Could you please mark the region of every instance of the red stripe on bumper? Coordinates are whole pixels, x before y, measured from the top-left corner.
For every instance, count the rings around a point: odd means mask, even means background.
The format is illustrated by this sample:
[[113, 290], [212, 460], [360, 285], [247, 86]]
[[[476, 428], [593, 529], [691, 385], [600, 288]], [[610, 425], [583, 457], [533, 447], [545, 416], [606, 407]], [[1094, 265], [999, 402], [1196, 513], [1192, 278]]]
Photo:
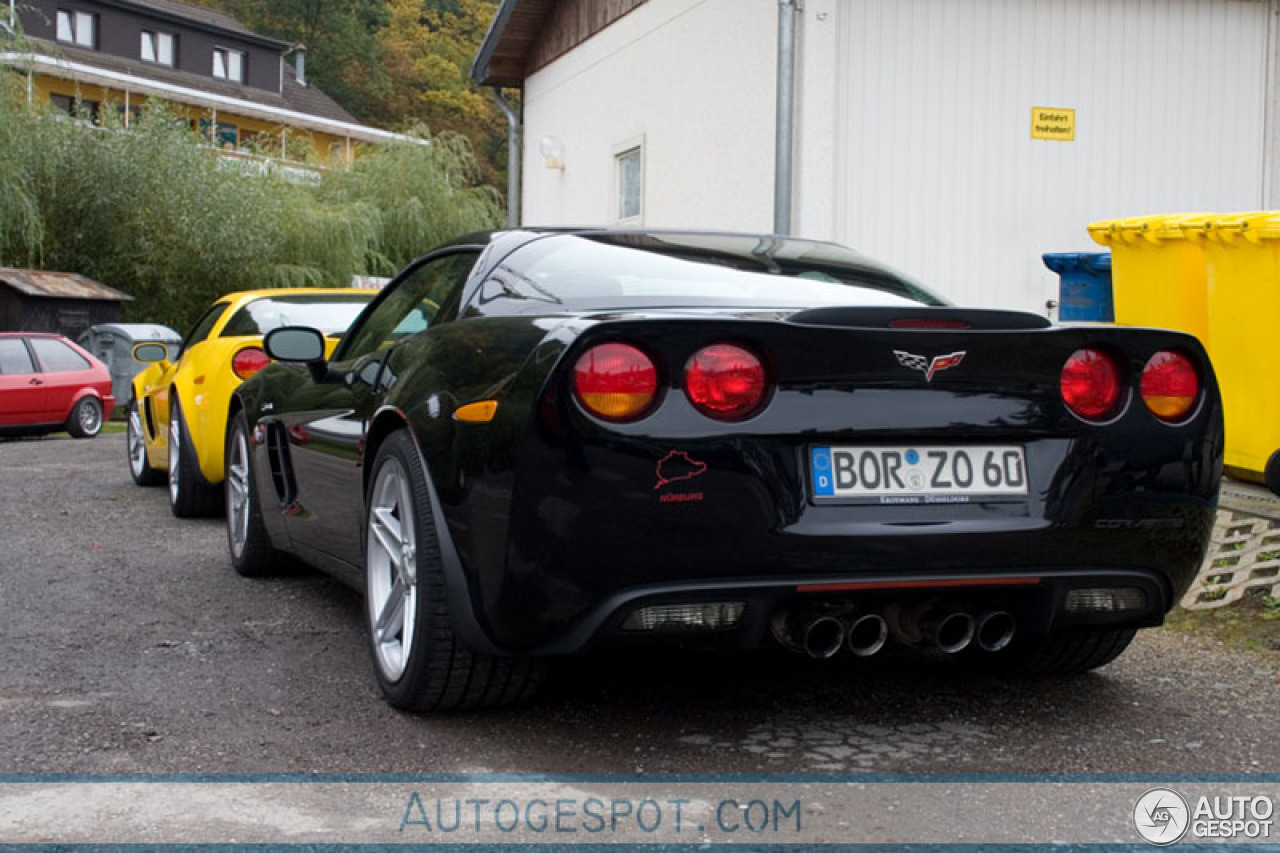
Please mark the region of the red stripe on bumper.
[[1003, 578], [952, 579], [903, 581], [878, 581], [798, 585], [795, 590], [799, 593], [921, 588], [1004, 586], [1018, 586], [1035, 585], [1041, 582], [1041, 577], [1011, 577]]

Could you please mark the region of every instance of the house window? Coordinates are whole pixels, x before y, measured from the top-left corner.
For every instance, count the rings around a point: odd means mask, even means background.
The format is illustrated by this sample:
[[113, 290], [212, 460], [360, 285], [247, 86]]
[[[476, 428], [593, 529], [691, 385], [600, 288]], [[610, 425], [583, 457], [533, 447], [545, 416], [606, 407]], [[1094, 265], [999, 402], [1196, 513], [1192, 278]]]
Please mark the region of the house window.
[[141, 34], [141, 58], [145, 61], [173, 67], [175, 60], [175, 40], [173, 34], [144, 31]]
[[96, 47], [96, 15], [85, 12], [72, 12], [59, 9], [56, 13], [56, 38], [60, 41], [67, 42], [92, 49]]
[[215, 48], [213, 52], [213, 76], [217, 78], [226, 79], [238, 82], [244, 82], [245, 56], [243, 52], [222, 48]]
[[643, 146], [633, 146], [625, 149], [615, 155], [617, 182], [617, 219], [621, 221], [638, 220], [643, 213]]
[[202, 138], [219, 148], [226, 150], [237, 150], [238, 136], [238, 128], [234, 123], [220, 121], [215, 124], [206, 119], [200, 119], [199, 127]]
[[84, 120], [96, 125], [100, 119], [100, 103], [96, 101], [84, 100], [61, 94], [53, 93], [49, 97], [50, 104], [57, 110], [77, 119]]

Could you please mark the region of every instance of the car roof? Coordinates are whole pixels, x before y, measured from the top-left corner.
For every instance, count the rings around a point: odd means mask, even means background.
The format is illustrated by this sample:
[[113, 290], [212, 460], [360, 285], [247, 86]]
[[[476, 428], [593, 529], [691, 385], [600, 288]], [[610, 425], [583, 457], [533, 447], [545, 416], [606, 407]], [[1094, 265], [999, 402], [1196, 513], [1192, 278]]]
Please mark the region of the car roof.
[[376, 295], [377, 290], [366, 288], [328, 288], [306, 287], [294, 287], [290, 288], [266, 288], [231, 292], [223, 295], [214, 300], [210, 304], [222, 301], [238, 301], [273, 296], [310, 294], [319, 295], [351, 294], [356, 295]]
[[774, 234], [693, 229], [648, 229], [577, 226], [550, 226], [476, 232], [458, 237], [433, 251], [454, 247], [484, 245], [500, 241], [507, 242], [511, 250], [544, 239], [566, 236], [579, 237], [618, 246], [668, 254], [683, 254], [708, 256], [727, 255], [756, 260], [768, 265], [776, 261], [805, 261], [834, 264], [862, 270], [865, 274], [918, 284], [908, 275], [855, 249], [833, 241]]

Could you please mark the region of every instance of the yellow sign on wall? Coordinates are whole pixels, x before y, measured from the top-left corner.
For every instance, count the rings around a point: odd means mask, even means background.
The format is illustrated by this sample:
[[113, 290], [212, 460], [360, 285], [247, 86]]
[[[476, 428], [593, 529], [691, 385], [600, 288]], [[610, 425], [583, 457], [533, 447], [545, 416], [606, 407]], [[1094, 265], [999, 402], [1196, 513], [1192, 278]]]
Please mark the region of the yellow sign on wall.
[[1031, 139], [1037, 139], [1063, 141], [1074, 141], [1075, 135], [1075, 109], [1048, 107], [1033, 107], [1031, 113]]

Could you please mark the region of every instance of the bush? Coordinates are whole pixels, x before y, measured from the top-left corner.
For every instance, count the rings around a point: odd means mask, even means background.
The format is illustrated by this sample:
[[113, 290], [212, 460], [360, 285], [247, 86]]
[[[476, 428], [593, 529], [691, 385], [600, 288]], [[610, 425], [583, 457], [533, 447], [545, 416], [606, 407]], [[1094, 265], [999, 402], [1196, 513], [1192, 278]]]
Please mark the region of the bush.
[[315, 186], [295, 183], [278, 171], [247, 171], [241, 163], [219, 157], [199, 144], [187, 123], [159, 104], [151, 106], [126, 129], [107, 104], [99, 127], [29, 104], [7, 73], [0, 94], [0, 265], [53, 269], [80, 273], [135, 296], [125, 316], [186, 329], [210, 301], [233, 290], [275, 286], [345, 286], [355, 274], [389, 275], [413, 257], [461, 233], [497, 226], [501, 215], [495, 191], [475, 185], [478, 173], [472, 154], [462, 138], [440, 137], [427, 145], [403, 143], [374, 148], [359, 158], [350, 172], [327, 172]]

